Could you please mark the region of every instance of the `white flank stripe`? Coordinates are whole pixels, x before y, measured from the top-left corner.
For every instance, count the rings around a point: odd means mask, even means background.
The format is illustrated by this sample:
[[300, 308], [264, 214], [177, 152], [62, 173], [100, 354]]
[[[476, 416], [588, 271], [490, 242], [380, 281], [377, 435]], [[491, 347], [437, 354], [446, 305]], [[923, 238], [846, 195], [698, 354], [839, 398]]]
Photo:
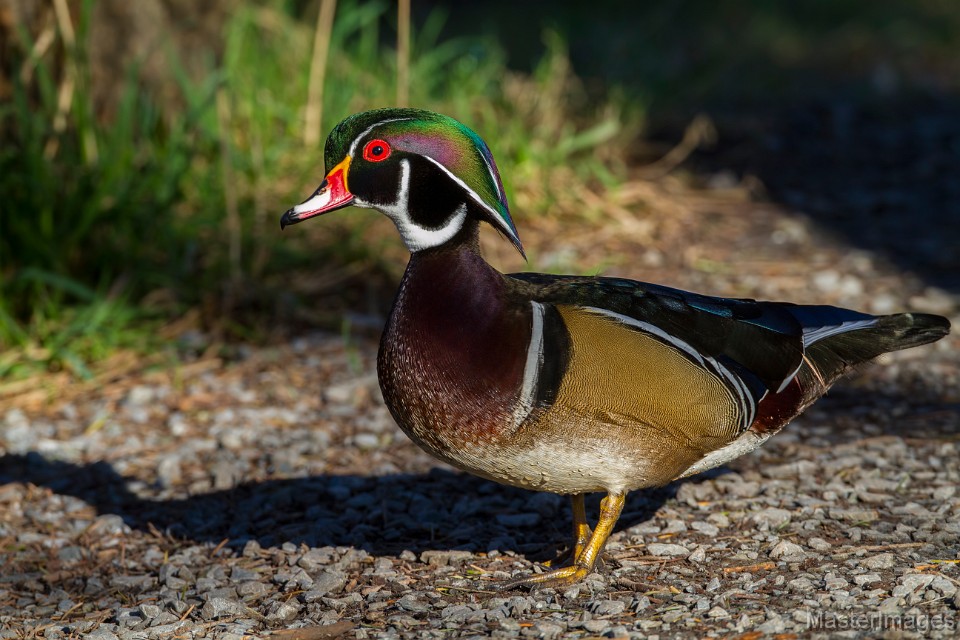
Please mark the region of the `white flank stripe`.
[[522, 386], [518, 404], [514, 411], [514, 421], [517, 428], [528, 417], [533, 408], [534, 396], [536, 392], [540, 368], [543, 361], [543, 330], [545, 309], [541, 303], [531, 302], [532, 312], [532, 319], [531, 338], [529, 342]]
[[804, 348], [808, 347], [816, 342], [831, 336], [872, 326], [876, 324], [877, 319], [873, 319], [843, 322], [839, 325], [816, 327], [808, 329], [804, 329], [802, 337]]
[[584, 309], [613, 318], [624, 324], [636, 327], [648, 333], [655, 335], [693, 357], [700, 365], [725, 379], [734, 392], [741, 408], [742, 428], [746, 430], [754, 421], [756, 408], [754, 402], [745, 383], [726, 367], [713, 358], [704, 356], [689, 344], [667, 333], [655, 325], [608, 310], [594, 307], [584, 307]]
[[717, 450], [711, 451], [681, 474], [677, 479], [691, 476], [722, 465], [756, 449], [764, 443], [774, 432], [768, 432], [761, 435], [749, 430], [731, 443]]

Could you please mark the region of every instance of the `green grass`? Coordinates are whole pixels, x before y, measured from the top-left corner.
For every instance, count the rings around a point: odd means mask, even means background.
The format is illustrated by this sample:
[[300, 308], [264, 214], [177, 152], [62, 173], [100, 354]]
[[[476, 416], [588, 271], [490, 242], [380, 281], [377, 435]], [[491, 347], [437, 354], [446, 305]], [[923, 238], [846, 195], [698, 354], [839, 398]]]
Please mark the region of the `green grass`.
[[[83, 45], [66, 51], [63, 65], [51, 53], [40, 59], [30, 80], [14, 84], [14, 100], [0, 114], [0, 377], [22, 377], [46, 370], [66, 370], [87, 378], [97, 363], [116, 349], [158, 349], [157, 325], [191, 308], [204, 308], [207, 319], [223, 318], [219, 328], [236, 337], [256, 338], [239, 307], [266, 314], [291, 270], [334, 266], [364, 260], [375, 270], [382, 258], [364, 230], [373, 216], [342, 216], [329, 234], [279, 234], [278, 216], [287, 206], [304, 198], [322, 178], [322, 146], [306, 148], [302, 134], [314, 35], [313, 16], [297, 16], [284, 1], [241, 4], [226, 27], [222, 63], [198, 81], [179, 68], [172, 46], [166, 52], [185, 105], [173, 111], [139, 89], [135, 65], [131, 67], [114, 118], [103, 123], [92, 115], [89, 70]], [[506, 69], [504, 53], [492, 39], [439, 39], [443, 15], [435, 12], [412, 36], [410, 104], [445, 112], [471, 125], [492, 145], [508, 190], [534, 214], [555, 205], [565, 197], [554, 186], [559, 182], [614, 183], [622, 166], [623, 146], [613, 142], [642, 115], [623, 112], [622, 101], [608, 100], [590, 108], [566, 60], [563, 42], [554, 34], [545, 34], [546, 55], [531, 75], [519, 75]], [[338, 2], [325, 78], [322, 129], [324, 134], [343, 117], [360, 110], [395, 104], [398, 56], [389, 42], [394, 38], [393, 2]], [[82, 44], [92, 3], [87, 0], [75, 27]], [[57, 100], [67, 81], [75, 86], [65, 111]], [[33, 46], [23, 35], [23, 56]]]

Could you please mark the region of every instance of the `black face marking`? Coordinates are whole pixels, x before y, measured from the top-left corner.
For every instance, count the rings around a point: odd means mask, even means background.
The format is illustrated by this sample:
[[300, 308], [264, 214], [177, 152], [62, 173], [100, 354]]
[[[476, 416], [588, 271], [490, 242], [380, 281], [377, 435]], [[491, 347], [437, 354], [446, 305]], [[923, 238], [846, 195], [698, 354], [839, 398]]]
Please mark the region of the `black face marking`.
[[411, 221], [416, 225], [425, 229], [438, 229], [444, 227], [461, 206], [465, 204], [469, 207], [476, 206], [469, 194], [437, 166], [420, 156], [409, 155], [410, 177], [408, 210]]
[[397, 201], [402, 173], [400, 163], [395, 159], [400, 155], [395, 153], [386, 161], [374, 164], [357, 163], [352, 166], [348, 175], [347, 182], [350, 192], [363, 201], [375, 206], [388, 206], [393, 204]]

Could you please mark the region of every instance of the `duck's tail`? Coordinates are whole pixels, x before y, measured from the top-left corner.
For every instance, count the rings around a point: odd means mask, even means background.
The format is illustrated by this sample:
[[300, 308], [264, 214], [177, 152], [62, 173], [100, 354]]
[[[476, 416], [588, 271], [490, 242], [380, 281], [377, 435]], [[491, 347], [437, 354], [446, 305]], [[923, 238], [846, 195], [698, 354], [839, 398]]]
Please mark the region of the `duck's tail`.
[[831, 333], [813, 341], [805, 347], [805, 355], [808, 362], [818, 371], [824, 382], [828, 383], [854, 366], [889, 352], [910, 348], [937, 341], [949, 333], [951, 323], [945, 318], [937, 315], [918, 313], [903, 313], [876, 317], [874, 321], [846, 331]]

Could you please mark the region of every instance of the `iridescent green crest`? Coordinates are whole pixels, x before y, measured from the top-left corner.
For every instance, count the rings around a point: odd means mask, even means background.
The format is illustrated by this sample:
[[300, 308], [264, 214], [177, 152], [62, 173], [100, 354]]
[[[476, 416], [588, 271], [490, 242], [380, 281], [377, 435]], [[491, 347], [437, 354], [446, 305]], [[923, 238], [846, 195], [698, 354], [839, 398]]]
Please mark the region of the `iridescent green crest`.
[[349, 155], [355, 158], [362, 144], [370, 138], [388, 138], [396, 149], [418, 154], [432, 160], [466, 190], [469, 196], [487, 212], [490, 222], [507, 236], [523, 255], [523, 249], [511, 216], [499, 173], [490, 150], [478, 134], [455, 119], [426, 110], [393, 108], [363, 112], [349, 117], [336, 126], [328, 138], [325, 147], [325, 164], [328, 171]]

